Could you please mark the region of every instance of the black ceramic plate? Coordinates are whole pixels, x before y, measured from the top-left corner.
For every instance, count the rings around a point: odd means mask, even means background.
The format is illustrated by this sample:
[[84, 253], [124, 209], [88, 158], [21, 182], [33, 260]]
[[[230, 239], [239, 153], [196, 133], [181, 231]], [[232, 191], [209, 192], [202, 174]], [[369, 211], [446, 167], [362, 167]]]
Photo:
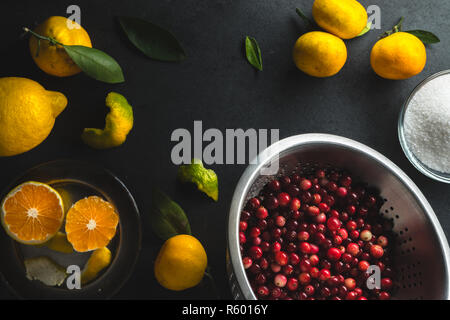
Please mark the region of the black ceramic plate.
[[30, 299], [99, 299], [111, 297], [118, 291], [130, 276], [137, 260], [141, 245], [141, 228], [139, 212], [133, 197], [123, 183], [115, 176], [102, 168], [81, 162], [66, 160], [60, 160], [40, 165], [28, 171], [22, 176], [13, 182], [2, 194], [0, 200], [14, 187], [26, 181], [36, 181], [46, 183], [62, 193], [63, 198], [68, 206], [82, 198], [93, 195], [99, 196], [110, 202], [116, 209], [119, 215], [119, 224], [117, 233], [108, 246], [113, 256], [110, 266], [94, 280], [78, 289], [69, 290], [65, 282], [59, 287], [49, 287], [36, 280], [32, 281], [26, 278], [24, 259], [37, 256], [47, 256], [64, 267], [75, 264], [82, 268], [89, 257], [90, 253], [82, 253], [66, 254], [53, 251], [47, 248], [23, 245], [11, 239], [1, 227], [0, 234], [0, 271], [4, 281], [7, 285], [19, 298]]

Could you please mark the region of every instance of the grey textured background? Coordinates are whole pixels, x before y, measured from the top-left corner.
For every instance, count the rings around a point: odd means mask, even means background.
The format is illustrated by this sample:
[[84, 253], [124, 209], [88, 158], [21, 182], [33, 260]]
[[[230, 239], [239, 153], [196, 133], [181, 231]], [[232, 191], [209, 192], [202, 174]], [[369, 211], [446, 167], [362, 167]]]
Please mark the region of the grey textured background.
[[[143, 217], [143, 247], [138, 264], [131, 278], [119, 294], [117, 298], [214, 298], [210, 286], [206, 283], [194, 289], [179, 293], [166, 291], [158, 285], [153, 276], [153, 263], [161, 243], [152, 233], [148, 224], [149, 188], [157, 184], [179, 203], [188, 214], [194, 234], [204, 243], [222, 298], [230, 298], [225, 268], [226, 228], [228, 208], [234, 187], [245, 166], [214, 166], [220, 180], [220, 201], [214, 203], [202, 195], [179, 188], [175, 182], [176, 168], [170, 161], [170, 152], [174, 144], [170, 142], [170, 133], [177, 128], [193, 129], [193, 120], [202, 120], [204, 128], [280, 128], [281, 138], [300, 133], [319, 132], [337, 134], [360, 141], [381, 152], [402, 168], [420, 187], [435, 210], [446, 233], [450, 236], [450, 186], [430, 180], [417, 172], [404, 156], [397, 138], [397, 118], [402, 104], [416, 84], [430, 74], [449, 68], [450, 36], [449, 10], [450, 2], [443, 0], [362, 1], [364, 6], [375, 4], [381, 7], [383, 30], [389, 29], [404, 15], [406, 29], [424, 29], [435, 32], [443, 41], [427, 49], [428, 59], [425, 71], [412, 79], [397, 82], [380, 79], [372, 72], [369, 62], [370, 49], [382, 31], [376, 30], [361, 38], [347, 41], [349, 58], [343, 69], [337, 76], [326, 79], [312, 79], [296, 69], [291, 58], [291, 49], [296, 39], [307, 29], [295, 12], [295, 7], [302, 7], [310, 16], [312, 0], [249, 0], [243, 1], [221, 0], [79, 1], [4, 1], [0, 3], [2, 39], [0, 46], [0, 76], [22, 76], [36, 80], [48, 89], [62, 91], [69, 99], [69, 106], [58, 119], [50, 137], [36, 149], [17, 157], [0, 159], [0, 188], [4, 188], [11, 180], [25, 170], [40, 163], [61, 158], [79, 159], [103, 165], [121, 177], [135, 196]], [[82, 24], [88, 31], [95, 47], [105, 51], [117, 59], [124, 71], [126, 82], [117, 86], [94, 81], [81, 74], [70, 78], [59, 79], [46, 75], [35, 66], [29, 54], [27, 42], [19, 38], [23, 26], [33, 26], [52, 15], [64, 15], [69, 4], [78, 4], [82, 11]], [[170, 29], [183, 44], [189, 58], [180, 64], [169, 64], [148, 60], [127, 42], [114, 19], [116, 15], [139, 16]], [[105, 115], [104, 98], [109, 91], [116, 91], [125, 95], [135, 109], [135, 126], [123, 147], [105, 151], [92, 150], [81, 143], [80, 134], [84, 127], [102, 127]], [[265, 71], [259, 73], [249, 66], [243, 55], [243, 39], [246, 34], [258, 39], [262, 52]], [[11, 298], [11, 294], [0, 284], [0, 298]]]

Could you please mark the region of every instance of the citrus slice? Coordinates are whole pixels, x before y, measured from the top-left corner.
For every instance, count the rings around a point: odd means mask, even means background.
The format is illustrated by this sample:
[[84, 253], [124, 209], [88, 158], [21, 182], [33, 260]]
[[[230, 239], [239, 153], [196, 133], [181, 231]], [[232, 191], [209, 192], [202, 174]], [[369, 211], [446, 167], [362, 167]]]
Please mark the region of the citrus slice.
[[61, 227], [64, 217], [64, 209], [63, 202], [57, 191], [45, 184], [31, 181], [22, 184], [13, 189], [3, 200], [1, 204], [1, 218], [2, 224], [9, 236], [19, 242], [26, 244], [40, 244], [47, 241], [56, 234]]
[[115, 235], [119, 218], [113, 206], [108, 202], [97, 196], [91, 196], [76, 202], [68, 212], [66, 218], [65, 230], [67, 235], [68, 240], [77, 252], [84, 252], [94, 250], [106, 246]]

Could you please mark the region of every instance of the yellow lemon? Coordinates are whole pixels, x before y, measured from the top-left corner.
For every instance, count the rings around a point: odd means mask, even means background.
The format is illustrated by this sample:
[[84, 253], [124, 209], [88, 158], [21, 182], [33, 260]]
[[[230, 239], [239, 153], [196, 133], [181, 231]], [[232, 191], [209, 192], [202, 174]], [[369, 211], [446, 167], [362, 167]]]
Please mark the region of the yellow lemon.
[[86, 128], [83, 133], [82, 136], [83, 141], [90, 146], [97, 149], [105, 149], [119, 146], [124, 143], [128, 134], [132, 129], [134, 120], [132, 107], [129, 104], [125, 97], [115, 92], [110, 92], [106, 98], [106, 106], [111, 109], [106, 118], [106, 124], [104, 129]]
[[[48, 74], [60, 77], [67, 77], [81, 72], [81, 70], [68, 55], [62, 46], [53, 44], [46, 40], [38, 40], [35, 36], [31, 36], [29, 42], [30, 52], [35, 62], [39, 68]], [[87, 32], [79, 24], [64, 17], [56, 16], [52, 16], [35, 28], [34, 32], [43, 36], [52, 38], [65, 45], [76, 45], [92, 47], [91, 41]]]
[[372, 69], [381, 77], [388, 79], [397, 80], [406, 79], [418, 74], [424, 69], [426, 62], [426, 50], [424, 45], [420, 39], [410, 33], [402, 32], [397, 32], [376, 42], [371, 52], [371, 57], [370, 57]]
[[358, 2], [354, 0], [315, 0], [313, 6], [312, 11], [314, 19], [319, 26], [325, 30], [343, 39], [350, 39], [355, 37], [360, 34], [362, 30], [366, 27], [368, 18], [365, 8]]
[[81, 274], [81, 283], [84, 284], [89, 282], [95, 279], [101, 271], [110, 265], [112, 259], [112, 255], [110, 250], [106, 246], [101, 248], [97, 249], [92, 253], [85, 266]]
[[67, 99], [62, 93], [45, 90], [38, 82], [24, 78], [12, 77], [0, 78], [0, 156], [10, 156], [23, 153], [35, 147], [45, 140], [50, 133], [54, 125], [55, 119], [65, 108], [67, 104]]
[[345, 63], [347, 58], [347, 51], [345, 43], [339, 38], [329, 33], [318, 31], [314, 31], [302, 35], [295, 43], [293, 51], [293, 59], [298, 69], [299, 69], [309, 75], [316, 77], [329, 77], [335, 75], [341, 70]]
[[154, 265], [154, 271], [157, 281], [164, 287], [171, 290], [180, 291], [193, 287], [200, 283], [204, 275], [207, 264], [207, 255], [202, 245], [195, 237], [188, 235], [177, 235], [167, 240], [161, 248]]

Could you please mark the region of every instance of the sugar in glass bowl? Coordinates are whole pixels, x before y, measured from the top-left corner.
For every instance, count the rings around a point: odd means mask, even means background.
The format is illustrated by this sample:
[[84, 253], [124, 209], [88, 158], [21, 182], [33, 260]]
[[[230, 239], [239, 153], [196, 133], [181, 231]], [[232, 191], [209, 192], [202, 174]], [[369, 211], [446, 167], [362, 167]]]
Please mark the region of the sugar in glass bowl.
[[[422, 81], [412, 92], [404, 104], [400, 113], [398, 124], [398, 133], [401, 146], [406, 156], [413, 165], [423, 174], [435, 180], [446, 183], [450, 183], [450, 122], [450, 88], [450, 70], [446, 70], [434, 74]], [[439, 87], [439, 83], [443, 85], [448, 81], [448, 86]]]

